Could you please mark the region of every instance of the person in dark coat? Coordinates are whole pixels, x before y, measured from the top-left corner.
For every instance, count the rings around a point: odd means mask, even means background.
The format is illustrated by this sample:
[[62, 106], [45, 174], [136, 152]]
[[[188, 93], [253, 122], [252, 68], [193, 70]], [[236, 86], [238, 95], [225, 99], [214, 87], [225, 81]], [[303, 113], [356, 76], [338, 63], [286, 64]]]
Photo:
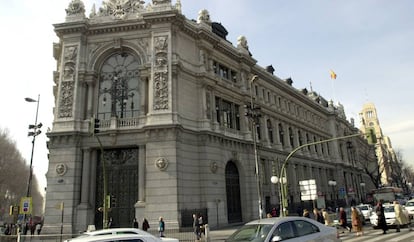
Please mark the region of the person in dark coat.
[[[351, 231], [351, 228], [348, 226], [346, 213], [344, 208], [342, 207], [340, 207], [339, 212], [339, 223], [342, 228], [347, 230], [350, 231]], [[343, 234], [343, 231], [342, 232]]]
[[313, 211], [314, 215], [314, 219], [319, 222], [323, 224], [325, 224], [325, 221], [323, 217], [321, 212], [316, 208], [315, 207]]
[[195, 214], [193, 214], [193, 227], [194, 233], [196, 236], [196, 240], [199, 241], [201, 236], [199, 223], [198, 220], [198, 216]]
[[145, 218], [143, 220], [142, 229], [145, 231], [147, 231], [150, 227], [148, 220]]
[[139, 228], [139, 226], [138, 222], [136, 218], [133, 219], [133, 225], [132, 223], [133, 228]]
[[384, 208], [381, 201], [379, 202], [378, 202], [375, 210], [377, 217], [378, 224], [377, 222], [378, 229], [379, 228], [383, 230], [383, 234], [386, 234], [387, 229], [388, 231], [388, 226], [387, 226], [384, 212]]

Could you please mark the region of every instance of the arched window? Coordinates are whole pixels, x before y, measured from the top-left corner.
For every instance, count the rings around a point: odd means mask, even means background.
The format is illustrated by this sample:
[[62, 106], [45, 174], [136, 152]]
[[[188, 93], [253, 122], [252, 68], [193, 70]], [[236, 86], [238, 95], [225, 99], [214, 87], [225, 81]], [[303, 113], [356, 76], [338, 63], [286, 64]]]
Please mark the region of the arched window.
[[133, 55], [124, 52], [115, 54], [109, 57], [103, 64], [99, 74], [98, 118], [103, 119], [109, 119], [110, 117], [127, 118], [139, 116], [140, 99], [141, 93], [141, 83], [139, 75], [139, 60]]

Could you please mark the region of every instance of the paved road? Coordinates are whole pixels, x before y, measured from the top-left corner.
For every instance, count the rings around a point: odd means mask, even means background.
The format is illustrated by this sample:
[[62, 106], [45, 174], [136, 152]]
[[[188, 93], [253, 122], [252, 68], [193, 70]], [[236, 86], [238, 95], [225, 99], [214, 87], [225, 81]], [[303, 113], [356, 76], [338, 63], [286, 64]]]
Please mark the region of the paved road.
[[[369, 223], [364, 227], [364, 233], [362, 236], [358, 236], [354, 233], [347, 232], [339, 233], [340, 239], [344, 242], [414, 242], [414, 227], [412, 231], [407, 228], [402, 228], [400, 233], [396, 233], [396, 229], [389, 229], [387, 233], [383, 235], [381, 230], [373, 229]], [[217, 230], [210, 231], [210, 241], [213, 242], [223, 241], [231, 235], [238, 227], [232, 227], [234, 228], [229, 228]]]

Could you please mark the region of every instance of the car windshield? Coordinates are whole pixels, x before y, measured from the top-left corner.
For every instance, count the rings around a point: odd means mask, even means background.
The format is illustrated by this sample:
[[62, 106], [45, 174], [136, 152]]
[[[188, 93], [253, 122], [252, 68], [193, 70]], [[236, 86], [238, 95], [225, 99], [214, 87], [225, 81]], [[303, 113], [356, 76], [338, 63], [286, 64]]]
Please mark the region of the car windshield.
[[226, 242], [239, 241], [249, 241], [262, 242], [267, 238], [268, 234], [274, 225], [270, 224], [252, 224], [250, 225], [244, 225], [227, 239], [226, 238]]
[[410, 201], [406, 203], [405, 206], [414, 206], [414, 201]]

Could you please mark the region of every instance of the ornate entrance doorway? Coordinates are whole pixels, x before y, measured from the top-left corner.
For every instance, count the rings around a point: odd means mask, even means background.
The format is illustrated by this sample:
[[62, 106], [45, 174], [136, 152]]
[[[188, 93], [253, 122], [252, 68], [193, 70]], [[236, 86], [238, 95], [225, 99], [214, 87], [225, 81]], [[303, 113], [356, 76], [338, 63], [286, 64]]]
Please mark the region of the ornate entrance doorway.
[[[128, 148], [126, 149], [110, 149], [104, 150], [104, 157], [106, 169], [107, 183], [107, 189], [108, 193], [111, 197], [111, 206], [108, 217], [112, 219], [114, 227], [130, 227], [135, 215], [134, 205], [138, 199], [138, 148]], [[98, 157], [96, 189], [96, 208], [102, 207], [103, 199], [103, 176], [102, 163], [100, 153]], [[95, 224], [97, 228], [102, 228], [103, 213], [96, 210], [95, 219]]]
[[234, 223], [242, 221], [242, 213], [240, 195], [239, 173], [237, 167], [233, 161], [229, 161], [226, 166], [225, 170], [226, 188], [227, 207], [228, 223]]

